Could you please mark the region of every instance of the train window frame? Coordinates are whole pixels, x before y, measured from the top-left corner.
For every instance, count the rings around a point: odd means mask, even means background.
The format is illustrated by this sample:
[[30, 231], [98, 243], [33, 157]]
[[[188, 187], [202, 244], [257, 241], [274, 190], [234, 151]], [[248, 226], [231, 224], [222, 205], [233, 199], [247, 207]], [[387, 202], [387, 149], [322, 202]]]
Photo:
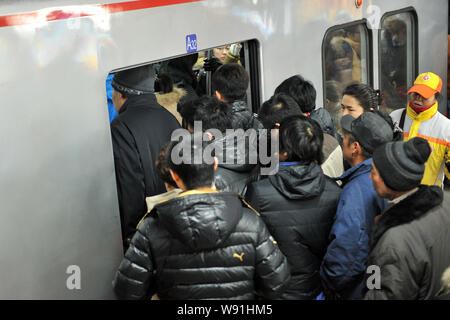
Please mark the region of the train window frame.
[[[418, 22], [418, 16], [416, 11], [414, 7], [410, 6], [398, 10], [390, 11], [384, 13], [379, 22], [378, 37], [378, 87], [381, 91], [382, 85], [382, 46], [381, 42], [382, 32], [383, 23], [388, 17], [404, 13], [409, 13], [411, 18], [412, 48], [413, 51], [411, 55], [413, 60], [412, 66], [411, 79], [411, 83], [407, 83], [407, 87], [411, 87], [413, 83], [418, 74], [419, 66], [418, 43], [419, 45]], [[398, 106], [397, 110], [406, 106]]]
[[342, 24], [332, 26], [326, 30], [322, 40], [321, 56], [322, 62], [322, 78], [323, 106], [326, 107], [326, 80], [327, 82], [326, 73], [326, 59], [325, 52], [327, 41], [330, 35], [338, 30], [359, 25], [361, 25], [365, 32], [367, 45], [366, 46], [366, 60], [367, 84], [373, 87], [374, 79], [373, 56], [373, 30], [369, 28], [367, 19], [366, 18], [357, 20]]
[[[247, 91], [246, 98], [247, 106], [250, 112], [257, 113], [262, 102], [261, 88], [262, 88], [261, 66], [260, 53], [260, 43], [256, 38], [251, 39], [236, 41], [230, 43], [226, 43], [212, 47], [204, 48], [200, 48], [194, 52], [186, 53], [158, 59], [136, 64], [124, 67], [116, 68], [108, 72], [105, 82], [107, 90], [108, 88], [108, 79], [110, 75], [125, 70], [141, 67], [147, 65], [155, 65], [163, 62], [197, 53], [212, 51], [215, 48], [231, 45], [235, 43], [241, 43], [242, 45], [243, 55], [246, 63], [242, 65], [249, 74], [249, 85]], [[108, 92], [106, 92], [106, 97], [108, 101]], [[110, 117], [110, 122], [112, 121]]]

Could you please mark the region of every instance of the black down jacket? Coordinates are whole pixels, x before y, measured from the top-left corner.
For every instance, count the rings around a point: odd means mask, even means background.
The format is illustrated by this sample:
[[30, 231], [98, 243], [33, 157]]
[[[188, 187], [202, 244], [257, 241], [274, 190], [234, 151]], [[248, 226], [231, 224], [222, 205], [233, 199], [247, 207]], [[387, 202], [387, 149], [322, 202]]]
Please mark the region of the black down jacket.
[[376, 274], [368, 272], [366, 282], [372, 285], [370, 289], [366, 285], [364, 299], [368, 300], [383, 299], [418, 300], [439, 299], [450, 299], [450, 294], [437, 295], [441, 288], [441, 277], [445, 269], [450, 266], [450, 198], [443, 196], [443, 190], [436, 186], [429, 186], [421, 185], [418, 191], [388, 209], [374, 225], [371, 235], [371, 249], [368, 260], [368, 266], [379, 266], [379, 288], [376, 288]]
[[[215, 185], [218, 190], [235, 192], [243, 196], [249, 183], [258, 180], [259, 176], [259, 167], [257, 164], [257, 141], [255, 135], [255, 139], [251, 139], [246, 135], [240, 135], [236, 136], [232, 135], [230, 136], [225, 136], [222, 141], [217, 142], [221, 145], [218, 168], [215, 172]], [[251, 160], [250, 153], [253, 153], [253, 160]], [[252, 147], [249, 146], [251, 143]]]
[[125, 102], [119, 112], [118, 116], [111, 122], [111, 131], [119, 205], [124, 243], [127, 248], [127, 239], [131, 238], [139, 221], [147, 211], [145, 197], [161, 194], [166, 191], [164, 185], [155, 172], [155, 162], [161, 149], [170, 139], [172, 131], [180, 127], [179, 123], [171, 113], [157, 103], [154, 93], [137, 96], [130, 96]]
[[281, 250], [287, 257], [291, 271], [291, 280], [288, 288], [282, 295], [282, 299], [314, 299], [321, 291], [321, 283], [319, 273], [319, 269], [327, 248], [329, 234], [336, 211], [341, 190], [334, 181], [324, 175], [320, 167], [314, 163], [307, 165], [288, 165], [281, 163], [278, 173], [263, 180], [249, 184], [245, 198], [255, 209], [259, 211], [269, 230], [278, 243]]
[[157, 293], [160, 299], [254, 299], [257, 295], [267, 298], [277, 298], [288, 283], [290, 275], [286, 259], [271, 237], [261, 218], [244, 204], [236, 194], [227, 192], [221, 193], [199, 193], [195, 191], [189, 191], [171, 200], [157, 205], [143, 222], [134, 236], [116, 275], [113, 284], [117, 297], [127, 299], [138, 299], [147, 298]]
[[263, 129], [263, 125], [261, 123], [258, 119], [257, 116], [248, 110], [246, 102], [241, 100], [230, 103], [232, 107], [232, 129], [242, 129], [246, 130], [251, 128], [256, 130]]

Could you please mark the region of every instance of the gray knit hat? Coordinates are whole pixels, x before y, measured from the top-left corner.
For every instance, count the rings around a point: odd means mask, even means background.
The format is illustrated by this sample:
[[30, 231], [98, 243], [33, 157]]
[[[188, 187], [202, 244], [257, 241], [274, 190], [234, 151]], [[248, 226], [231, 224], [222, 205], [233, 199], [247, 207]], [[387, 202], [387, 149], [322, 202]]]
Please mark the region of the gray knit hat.
[[389, 142], [377, 148], [374, 152], [373, 157], [373, 161], [386, 186], [395, 191], [408, 191], [418, 186], [422, 180], [425, 169], [425, 164], [431, 152], [428, 142], [422, 138], [416, 137], [406, 142]]

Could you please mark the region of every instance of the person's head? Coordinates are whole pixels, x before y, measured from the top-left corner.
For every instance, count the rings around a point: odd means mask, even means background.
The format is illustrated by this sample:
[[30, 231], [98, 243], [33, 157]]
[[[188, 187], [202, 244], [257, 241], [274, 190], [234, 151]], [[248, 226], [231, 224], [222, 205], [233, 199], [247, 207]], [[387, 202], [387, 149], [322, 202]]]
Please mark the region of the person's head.
[[166, 156], [168, 149], [170, 145], [170, 142], [164, 146], [160, 152], [156, 161], [156, 172], [158, 176], [164, 183], [167, 191], [169, 191], [177, 187], [176, 183], [174, 181], [171, 176]]
[[215, 94], [218, 99], [225, 102], [232, 102], [244, 99], [247, 90], [249, 85], [249, 77], [247, 71], [243, 67], [238, 64], [234, 63], [226, 64], [219, 67], [214, 73], [211, 80], [212, 90]]
[[403, 139], [403, 132], [399, 127], [395, 125], [390, 115], [383, 111], [379, 110], [371, 110], [370, 112], [374, 113], [381, 117], [388, 123], [391, 128], [393, 132], [393, 141], [402, 141]]
[[177, 141], [171, 141], [166, 154], [166, 160], [168, 164], [171, 176], [179, 188], [183, 190], [190, 190], [206, 188], [214, 188], [214, 171], [217, 169], [218, 161], [215, 157], [213, 162], [209, 163], [204, 156], [204, 150], [211, 142], [208, 140], [205, 141], [203, 133], [198, 134], [192, 134], [183, 136]]
[[279, 137], [280, 141], [280, 161], [290, 161], [315, 162], [320, 165], [323, 161], [322, 144], [323, 146], [323, 133], [319, 125], [312, 119], [303, 115], [299, 115], [289, 117], [283, 120], [281, 124]]
[[334, 80], [329, 80], [325, 82], [326, 98], [326, 107], [333, 106], [340, 106], [342, 95], [342, 90], [340, 86], [339, 82], [338, 82]]
[[278, 128], [283, 120], [289, 116], [300, 115], [302, 114], [296, 102], [288, 95], [283, 93], [279, 93], [274, 95], [268, 100], [263, 103], [258, 114], [258, 118], [261, 122], [265, 129], [271, 129]]
[[428, 159], [431, 152], [431, 148], [426, 140], [420, 137], [416, 137], [406, 142], [400, 141], [387, 143], [377, 148], [374, 153], [371, 173], [370, 178], [377, 193], [381, 197], [390, 199], [394, 199], [420, 185], [425, 169], [425, 163]]
[[275, 94], [282, 93], [286, 94], [292, 97], [298, 105], [303, 113], [309, 113], [315, 109], [316, 91], [314, 87], [311, 82], [306, 80], [300, 75], [295, 75], [283, 81], [275, 90]]
[[169, 60], [161, 63], [160, 72], [169, 73], [175, 83], [183, 82], [191, 86], [195, 89], [196, 85], [196, 75], [193, 70], [193, 68], [198, 59], [198, 53], [194, 53], [187, 55]]
[[215, 97], [207, 96], [203, 96], [199, 98], [185, 103], [182, 107], [183, 113], [186, 108], [192, 111], [186, 120], [187, 128], [192, 133], [194, 129], [194, 121], [202, 121], [202, 130], [217, 129], [222, 132], [224, 132], [228, 129], [232, 128], [232, 111], [231, 106], [219, 100]]
[[118, 113], [126, 100], [129, 96], [140, 95], [154, 93], [155, 73], [153, 65], [148, 65], [140, 67], [121, 71], [115, 74], [111, 82], [113, 89], [112, 98], [115, 109]]
[[442, 87], [442, 82], [441, 78], [437, 75], [431, 72], [427, 72], [419, 75], [416, 79], [413, 86], [409, 90], [406, 94], [411, 94], [410, 102], [414, 107], [421, 108], [431, 106], [435, 104], [439, 100]]
[[355, 118], [350, 115], [343, 116], [341, 120], [341, 126], [344, 132], [343, 149], [343, 155], [349, 164], [353, 167], [365, 160], [372, 157], [374, 150], [380, 145], [392, 141], [393, 137], [393, 130], [386, 120], [374, 113], [368, 112], [355, 119]]
[[387, 23], [386, 28], [388, 31], [391, 37], [392, 46], [395, 47], [401, 46], [405, 45], [406, 41], [406, 36], [407, 26], [405, 22], [401, 20], [396, 19]]
[[226, 56], [230, 48], [230, 46], [228, 45], [225, 46], [217, 47], [213, 49], [213, 55], [223, 63], [224, 63]]
[[356, 118], [365, 112], [378, 109], [379, 101], [379, 94], [373, 89], [368, 85], [360, 83], [356, 83], [348, 86], [344, 89], [341, 105], [342, 116], [349, 114]]
[[170, 74], [164, 72], [160, 72], [157, 76], [155, 83], [155, 92], [160, 92], [161, 94], [165, 94], [173, 91], [174, 84], [173, 86], [173, 80]]

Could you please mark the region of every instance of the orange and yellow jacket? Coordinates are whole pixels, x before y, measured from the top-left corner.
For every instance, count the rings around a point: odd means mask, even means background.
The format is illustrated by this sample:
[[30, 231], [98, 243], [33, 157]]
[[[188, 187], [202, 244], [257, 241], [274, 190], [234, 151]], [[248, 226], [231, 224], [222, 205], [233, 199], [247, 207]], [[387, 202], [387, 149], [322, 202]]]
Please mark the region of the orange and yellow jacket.
[[[417, 136], [427, 140], [432, 148], [432, 152], [428, 160], [425, 165], [425, 172], [421, 183], [427, 185], [432, 185], [443, 186], [444, 174], [450, 179], [450, 175], [447, 167], [450, 163], [450, 120], [438, 112], [438, 103], [437, 102], [432, 107], [425, 111], [418, 114], [411, 108], [407, 106], [407, 111], [403, 128], [404, 134], [404, 142]], [[397, 109], [390, 114], [393, 121], [399, 123], [403, 109]]]

